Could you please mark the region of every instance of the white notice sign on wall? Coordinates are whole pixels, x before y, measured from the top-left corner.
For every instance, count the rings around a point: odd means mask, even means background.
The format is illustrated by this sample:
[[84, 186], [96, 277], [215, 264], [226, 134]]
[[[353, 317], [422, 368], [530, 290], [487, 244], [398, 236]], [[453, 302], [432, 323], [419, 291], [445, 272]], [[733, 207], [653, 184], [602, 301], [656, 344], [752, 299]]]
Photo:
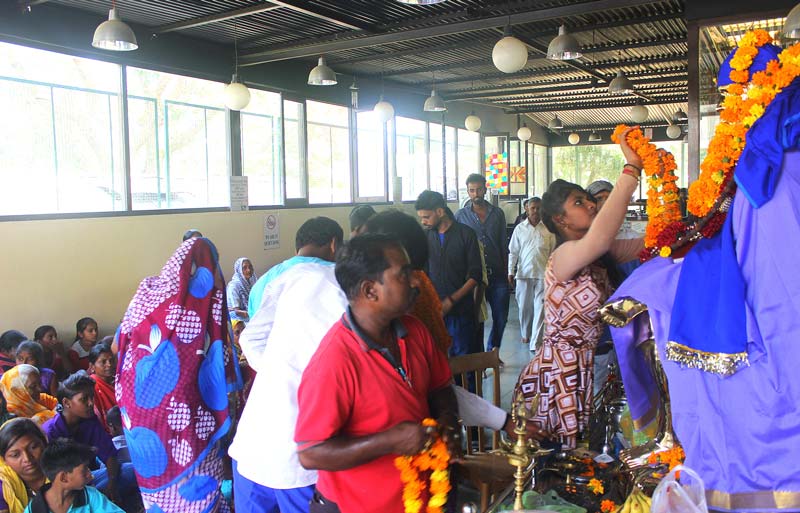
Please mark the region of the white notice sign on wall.
[[264, 250], [280, 249], [280, 240], [279, 221], [277, 213], [272, 213], [265, 216], [264, 229]]
[[248, 176], [230, 176], [230, 205], [231, 211], [246, 211], [249, 209], [248, 202]]

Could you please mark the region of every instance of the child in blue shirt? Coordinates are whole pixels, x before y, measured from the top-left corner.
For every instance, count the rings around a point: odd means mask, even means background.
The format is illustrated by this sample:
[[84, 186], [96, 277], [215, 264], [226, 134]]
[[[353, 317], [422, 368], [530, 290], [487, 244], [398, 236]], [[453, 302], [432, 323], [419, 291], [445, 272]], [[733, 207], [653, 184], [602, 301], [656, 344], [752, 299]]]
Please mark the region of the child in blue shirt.
[[50, 442], [41, 456], [40, 464], [45, 475], [51, 481], [42, 487], [39, 493], [33, 497], [26, 508], [25, 513], [123, 513], [123, 510], [110, 501], [94, 487], [87, 486], [93, 478], [88, 464], [95, 459], [94, 451], [88, 446], [64, 438], [60, 438]]

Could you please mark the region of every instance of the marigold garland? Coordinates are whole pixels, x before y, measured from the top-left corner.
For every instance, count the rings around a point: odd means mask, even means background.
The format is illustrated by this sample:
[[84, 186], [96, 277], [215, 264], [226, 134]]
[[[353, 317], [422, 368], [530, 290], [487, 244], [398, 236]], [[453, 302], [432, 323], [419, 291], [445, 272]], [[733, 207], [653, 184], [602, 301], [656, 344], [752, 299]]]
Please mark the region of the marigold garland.
[[617, 510], [619, 506], [611, 500], [601, 500], [600, 511], [604, 513], [611, 513]]
[[[399, 456], [393, 461], [400, 472], [400, 477], [403, 484], [403, 500], [405, 513], [419, 513], [422, 509], [423, 503], [422, 496], [425, 491], [429, 496], [426, 509], [426, 513], [442, 513], [443, 508], [447, 501], [447, 496], [451, 488], [449, 477], [449, 466], [450, 456], [447, 446], [441, 437], [436, 435], [434, 441], [428, 449], [412, 456]], [[427, 418], [422, 421], [422, 425], [426, 427], [438, 427], [437, 422], [433, 419]]]
[[667, 464], [670, 471], [675, 467], [682, 464], [685, 459], [685, 453], [682, 447], [676, 445], [670, 449], [653, 453], [648, 456], [648, 463], [652, 465]]

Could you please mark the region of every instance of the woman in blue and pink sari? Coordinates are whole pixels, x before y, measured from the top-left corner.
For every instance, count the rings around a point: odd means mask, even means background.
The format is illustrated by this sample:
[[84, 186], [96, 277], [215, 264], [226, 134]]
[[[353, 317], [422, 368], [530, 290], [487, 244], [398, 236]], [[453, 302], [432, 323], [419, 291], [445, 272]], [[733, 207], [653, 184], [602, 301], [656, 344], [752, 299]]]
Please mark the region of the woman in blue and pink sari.
[[171, 512], [192, 513], [228, 511], [220, 490], [224, 467], [224, 440], [232, 425], [228, 394], [240, 389], [240, 376], [230, 337], [224, 280], [219, 268], [216, 248], [207, 239], [192, 238], [185, 241], [165, 265], [159, 276], [144, 278], [131, 302], [118, 333], [119, 357], [116, 390], [125, 436], [147, 511], [151, 513]]

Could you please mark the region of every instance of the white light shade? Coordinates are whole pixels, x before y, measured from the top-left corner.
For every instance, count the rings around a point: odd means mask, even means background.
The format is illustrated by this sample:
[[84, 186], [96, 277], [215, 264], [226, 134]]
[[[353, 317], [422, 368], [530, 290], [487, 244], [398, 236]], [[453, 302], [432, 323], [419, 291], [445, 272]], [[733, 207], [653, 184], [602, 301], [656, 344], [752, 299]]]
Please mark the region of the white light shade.
[[517, 134], [518, 139], [522, 141], [527, 141], [531, 138], [532, 134], [531, 130], [527, 126], [523, 126], [518, 129]]
[[510, 35], [507, 35], [495, 44], [492, 53], [492, 59], [494, 64], [497, 69], [505, 73], [513, 73], [519, 71], [524, 68], [527, 63], [528, 57], [528, 51], [526, 45], [516, 38]]
[[631, 81], [626, 77], [622, 71], [618, 71], [617, 76], [609, 83], [608, 92], [614, 94], [627, 94], [633, 92], [634, 87]]
[[674, 113], [673, 117], [673, 121], [677, 122], [684, 121], [688, 120], [688, 116], [681, 108]]
[[571, 133], [568, 137], [568, 142], [573, 145], [575, 145], [579, 143], [580, 142], [580, 138], [579, 134], [575, 133]]
[[384, 100], [382, 95], [378, 103], [374, 106], [373, 111], [382, 123], [388, 122], [394, 115], [394, 109], [392, 104]]
[[308, 77], [307, 83], [311, 85], [324, 86], [335, 85], [338, 83], [335, 72], [331, 68], [326, 65], [324, 57], [320, 57], [318, 61], [318, 65], [312, 69]]
[[138, 49], [138, 43], [135, 35], [132, 29], [126, 24], [119, 19], [116, 8], [112, 8], [109, 12], [109, 20], [102, 23], [96, 29], [93, 37], [92, 46], [101, 49], [116, 51], [130, 51]]
[[589, 142], [598, 142], [602, 140], [600, 135], [595, 131], [593, 130], [589, 136], [588, 139]]
[[798, 4], [788, 14], [783, 27], [783, 35], [789, 39], [800, 39], [800, 4]]
[[223, 92], [223, 98], [225, 106], [229, 109], [238, 111], [246, 108], [250, 101], [251, 97], [250, 92], [246, 86], [238, 81], [237, 75], [234, 75], [230, 84], [226, 85]]
[[553, 119], [549, 121], [548, 126], [549, 129], [557, 130], [563, 128], [563, 123], [557, 115], [553, 118]]
[[438, 112], [447, 111], [446, 106], [442, 98], [438, 96], [434, 88], [431, 92], [431, 96], [426, 99], [424, 103], [423, 110], [427, 112]]
[[667, 127], [666, 132], [667, 136], [671, 139], [676, 139], [680, 137], [682, 133], [680, 126], [673, 124], [671, 124]]
[[631, 118], [634, 123], [641, 123], [647, 120], [648, 116], [649, 116], [649, 112], [646, 106], [640, 105], [634, 105], [631, 109]]
[[465, 128], [470, 131], [475, 132], [479, 130], [481, 126], [481, 119], [474, 114], [470, 114], [472, 115], [467, 116], [465, 120]]
[[561, 25], [557, 36], [549, 43], [547, 54], [547, 58], [553, 60], [570, 60], [580, 58], [582, 55], [577, 39], [566, 31], [566, 27]]

